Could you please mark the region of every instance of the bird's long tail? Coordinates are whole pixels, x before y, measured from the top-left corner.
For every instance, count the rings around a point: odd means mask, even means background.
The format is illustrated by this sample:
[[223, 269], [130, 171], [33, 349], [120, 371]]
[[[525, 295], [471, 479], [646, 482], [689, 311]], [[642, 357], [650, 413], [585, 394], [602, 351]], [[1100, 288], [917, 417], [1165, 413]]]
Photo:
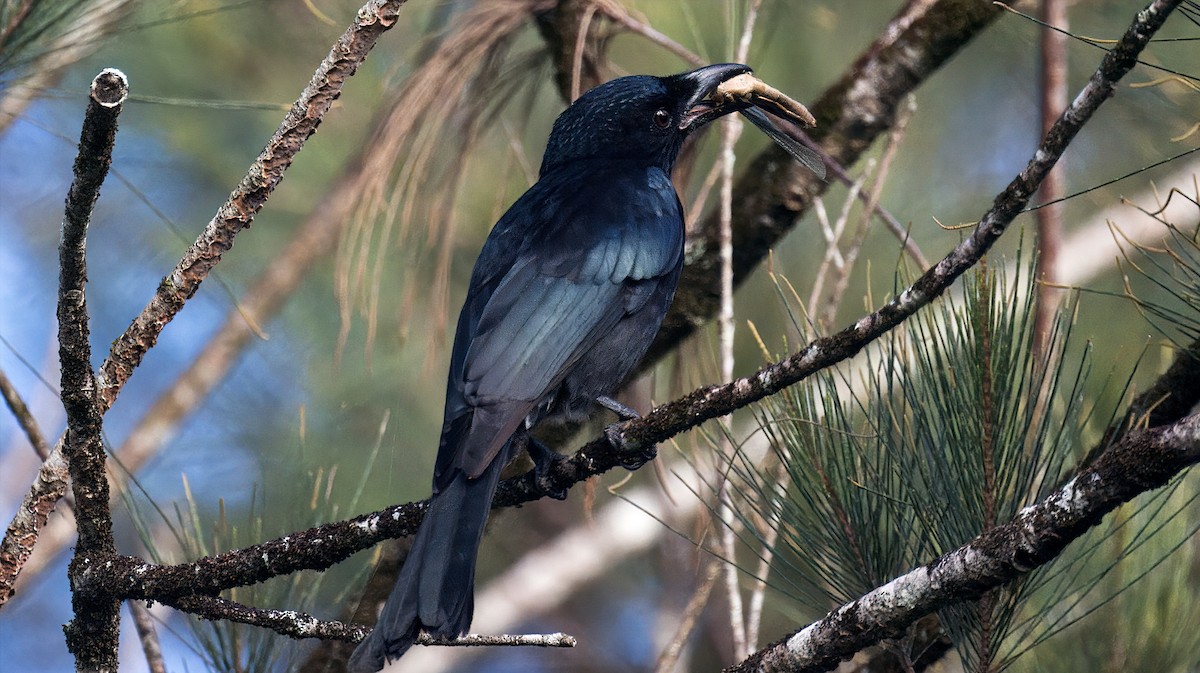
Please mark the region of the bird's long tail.
[[[506, 460], [495, 460], [477, 479], [471, 479], [461, 471], [439, 492], [434, 495], [394, 587], [381, 612], [375, 628], [357, 648], [350, 660], [348, 670], [352, 673], [372, 673], [382, 668], [387, 660], [397, 659], [411, 646], [422, 631], [439, 638], [450, 638], [465, 634], [470, 625], [473, 611], [473, 589], [477, 551], [485, 527], [493, 496]], [[501, 450], [501, 459], [508, 455], [508, 445]]]

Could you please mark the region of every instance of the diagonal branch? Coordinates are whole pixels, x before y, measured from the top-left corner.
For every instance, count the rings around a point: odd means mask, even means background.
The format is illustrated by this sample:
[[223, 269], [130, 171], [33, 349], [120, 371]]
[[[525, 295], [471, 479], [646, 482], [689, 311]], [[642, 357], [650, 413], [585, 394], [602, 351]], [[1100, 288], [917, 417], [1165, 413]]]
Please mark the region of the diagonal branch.
[[[880, 135], [890, 130], [905, 97], [917, 88], [1001, 13], [997, 8], [981, 0], [910, 0], [835, 85], [826, 91], [810, 108], [818, 123], [811, 136], [837, 165], [853, 165]], [[733, 207], [734, 284], [743, 282], [828, 186], [774, 145], [751, 160], [735, 187]], [[719, 301], [718, 219], [714, 214], [699, 224], [698, 230], [689, 237], [685, 266], [676, 298], [642, 367], [648, 367], [717, 313]]]
[[153, 347], [163, 329], [175, 316], [233, 244], [237, 234], [248, 227], [282, 179], [285, 172], [341, 92], [346, 80], [356, 71], [380, 36], [394, 24], [400, 8], [408, 0], [371, 0], [357, 11], [354, 22], [332, 47], [295, 103], [242, 180], [168, 276], [164, 278], [150, 302], [113, 344], [109, 355], [101, 367], [99, 380], [101, 408], [107, 410], [148, 350]]
[[987, 591], [1007, 583], [1054, 559], [1070, 543], [1102, 520], [1107, 513], [1141, 493], [1161, 487], [1182, 470], [1200, 461], [1200, 415], [1191, 415], [1171, 425], [1132, 432], [1072, 480], [1040, 502], [1021, 511], [1010, 523], [989, 529], [968, 544], [902, 576], [848, 604], [783, 641], [777, 642], [736, 666], [726, 669], [726, 673], [761, 671], [817, 672], [834, 669], [840, 660], [884, 638], [897, 635], [917, 619], [953, 603], [979, 598]]
[[51, 451], [35, 419], [5, 373], [0, 369], [0, 392], [32, 445], [43, 460], [33, 483], [21, 502], [0, 543], [0, 608], [13, 596], [17, 577], [30, 557], [39, 536], [57, 502], [66, 492], [68, 476], [67, 466], [59, 445]]
[[36, 420], [4, 370], [0, 370], [0, 394], [25, 434], [27, 439], [39, 457], [44, 461], [49, 457], [51, 450]]
[[47, 524], [50, 514], [66, 492], [68, 484], [68, 469], [60, 444], [54, 448], [49, 456], [40, 466], [33, 483], [23, 499], [5, 532], [0, 548], [0, 608], [14, 595], [17, 579], [32, 554], [41, 532]]

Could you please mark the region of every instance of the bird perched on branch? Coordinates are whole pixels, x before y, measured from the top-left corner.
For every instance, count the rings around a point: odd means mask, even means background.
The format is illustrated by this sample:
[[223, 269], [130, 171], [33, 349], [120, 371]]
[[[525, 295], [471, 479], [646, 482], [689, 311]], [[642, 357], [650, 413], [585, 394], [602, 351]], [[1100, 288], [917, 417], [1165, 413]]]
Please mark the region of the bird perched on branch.
[[[718, 116], [756, 106], [805, 125], [813, 124], [807, 110], [752, 77], [744, 64], [719, 64], [668, 77], [632, 76], [609, 81], [582, 95], [557, 118], [549, 138], [537, 181], [494, 226], [477, 260], [457, 326], [448, 379], [443, 426], [430, 504], [395, 586], [373, 630], [351, 657], [350, 671], [376, 671], [389, 659], [399, 658], [423, 632], [440, 639], [463, 635], [471, 624], [476, 555], [501, 471], [522, 447], [528, 447], [539, 474], [545, 474], [558, 455], [527, 435], [537, 423], [585, 418], [597, 402], [626, 418], [637, 415], [608, 398], [644, 356], [673, 298], [683, 261], [684, 214], [670, 176], [685, 137]], [[787, 141], [755, 110], [750, 119], [786, 146]], [[813, 164], [811, 152], [794, 146], [788, 150]], [[627, 466], [632, 469], [653, 457], [653, 449]]]

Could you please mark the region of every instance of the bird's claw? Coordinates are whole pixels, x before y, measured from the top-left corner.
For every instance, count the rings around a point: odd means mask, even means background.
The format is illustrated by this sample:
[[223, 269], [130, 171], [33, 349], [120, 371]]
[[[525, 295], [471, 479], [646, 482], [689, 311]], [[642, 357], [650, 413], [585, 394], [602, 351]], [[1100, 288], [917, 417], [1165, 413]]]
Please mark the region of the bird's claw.
[[565, 488], [554, 488], [551, 484], [552, 467], [566, 458], [530, 435], [528, 439], [527, 450], [534, 463], [534, 486], [543, 495], [558, 500], [565, 500], [569, 491]]
[[614, 423], [605, 427], [604, 433], [607, 440], [617, 454], [617, 461], [620, 466], [630, 471], [637, 470], [650, 461], [655, 459], [657, 455], [657, 444], [639, 448], [635, 451], [631, 451], [620, 428], [621, 423]]

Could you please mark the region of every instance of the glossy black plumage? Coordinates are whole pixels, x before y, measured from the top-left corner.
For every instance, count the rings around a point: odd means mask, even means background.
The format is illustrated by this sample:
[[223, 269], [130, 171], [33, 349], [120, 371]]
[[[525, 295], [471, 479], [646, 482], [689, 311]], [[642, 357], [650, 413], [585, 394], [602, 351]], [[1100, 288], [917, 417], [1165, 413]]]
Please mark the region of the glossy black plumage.
[[619, 78], [584, 94], [559, 117], [549, 139], [538, 180], [495, 225], [478, 258], [458, 322], [447, 385], [444, 423], [434, 476], [432, 503], [375, 629], [353, 654], [350, 671], [373, 671], [404, 653], [422, 630], [440, 638], [465, 634], [472, 616], [475, 557], [501, 470], [513, 456], [514, 438], [540, 422], [587, 416], [597, 397], [611, 394], [646, 352], [671, 302], [683, 262], [684, 220], [670, 176], [682, 140], [691, 131], [724, 112], [702, 102], [718, 83], [750, 69], [729, 63], [665, 78], [643, 76]]

